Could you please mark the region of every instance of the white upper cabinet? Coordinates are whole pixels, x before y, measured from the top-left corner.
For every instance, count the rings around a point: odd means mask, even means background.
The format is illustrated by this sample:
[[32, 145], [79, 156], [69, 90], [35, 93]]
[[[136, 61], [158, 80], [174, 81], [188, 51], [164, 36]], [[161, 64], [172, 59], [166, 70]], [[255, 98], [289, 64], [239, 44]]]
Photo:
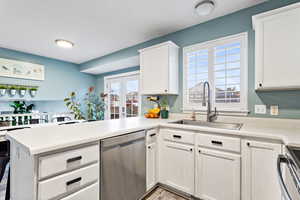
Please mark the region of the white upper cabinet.
[[141, 94], [151, 95], [164, 94], [178, 94], [178, 63], [179, 47], [171, 41], [166, 42], [140, 50], [140, 81], [141, 91], [140, 89]]
[[256, 90], [273, 90], [296, 89], [300, 89], [300, 80], [299, 76], [300, 72], [299, 58], [300, 46], [300, 26], [298, 25], [300, 20], [300, 3], [296, 3], [291, 5], [253, 16], [253, 26], [255, 30], [255, 71], [256, 76], [255, 87]]

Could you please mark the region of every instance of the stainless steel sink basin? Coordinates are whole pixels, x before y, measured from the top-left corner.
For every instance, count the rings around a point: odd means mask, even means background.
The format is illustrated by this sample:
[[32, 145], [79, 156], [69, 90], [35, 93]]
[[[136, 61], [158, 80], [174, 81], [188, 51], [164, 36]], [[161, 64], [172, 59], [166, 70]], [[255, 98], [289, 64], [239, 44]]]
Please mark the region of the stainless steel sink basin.
[[232, 123], [214, 122], [199, 121], [189, 120], [178, 120], [180, 121], [171, 122], [169, 123], [177, 124], [190, 125], [197, 126], [201, 126], [215, 128], [225, 129], [232, 130], [240, 130], [243, 124], [237, 123]]

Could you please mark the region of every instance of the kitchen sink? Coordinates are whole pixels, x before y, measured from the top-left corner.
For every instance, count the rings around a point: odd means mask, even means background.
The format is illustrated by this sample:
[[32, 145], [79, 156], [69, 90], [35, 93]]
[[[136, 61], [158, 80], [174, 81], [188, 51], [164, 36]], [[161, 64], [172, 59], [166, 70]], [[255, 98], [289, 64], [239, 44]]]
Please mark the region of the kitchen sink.
[[178, 120], [180, 121], [171, 122], [169, 123], [177, 124], [188, 125], [197, 126], [201, 126], [215, 128], [225, 129], [232, 130], [240, 130], [243, 124], [239, 123], [232, 123], [214, 122], [199, 121], [195, 120]]

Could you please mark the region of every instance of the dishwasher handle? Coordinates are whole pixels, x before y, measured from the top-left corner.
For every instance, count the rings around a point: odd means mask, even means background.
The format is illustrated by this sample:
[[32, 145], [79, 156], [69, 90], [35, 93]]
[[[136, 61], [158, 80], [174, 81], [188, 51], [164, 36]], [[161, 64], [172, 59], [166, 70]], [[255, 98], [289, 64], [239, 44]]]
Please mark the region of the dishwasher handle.
[[282, 163], [286, 164], [289, 168], [288, 161], [288, 160], [286, 156], [282, 155], [278, 155], [277, 162], [277, 168], [278, 178], [281, 189], [283, 195], [285, 200], [292, 200], [292, 199], [289, 193], [285, 183], [284, 182], [281, 166]]

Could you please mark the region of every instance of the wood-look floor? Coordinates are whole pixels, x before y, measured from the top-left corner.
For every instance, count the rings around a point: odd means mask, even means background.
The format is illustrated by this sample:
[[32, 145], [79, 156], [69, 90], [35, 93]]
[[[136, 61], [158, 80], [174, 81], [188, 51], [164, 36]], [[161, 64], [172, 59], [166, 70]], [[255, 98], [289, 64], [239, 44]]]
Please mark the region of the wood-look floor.
[[170, 192], [159, 187], [152, 192], [149, 196], [144, 199], [146, 200], [189, 200], [187, 199]]

